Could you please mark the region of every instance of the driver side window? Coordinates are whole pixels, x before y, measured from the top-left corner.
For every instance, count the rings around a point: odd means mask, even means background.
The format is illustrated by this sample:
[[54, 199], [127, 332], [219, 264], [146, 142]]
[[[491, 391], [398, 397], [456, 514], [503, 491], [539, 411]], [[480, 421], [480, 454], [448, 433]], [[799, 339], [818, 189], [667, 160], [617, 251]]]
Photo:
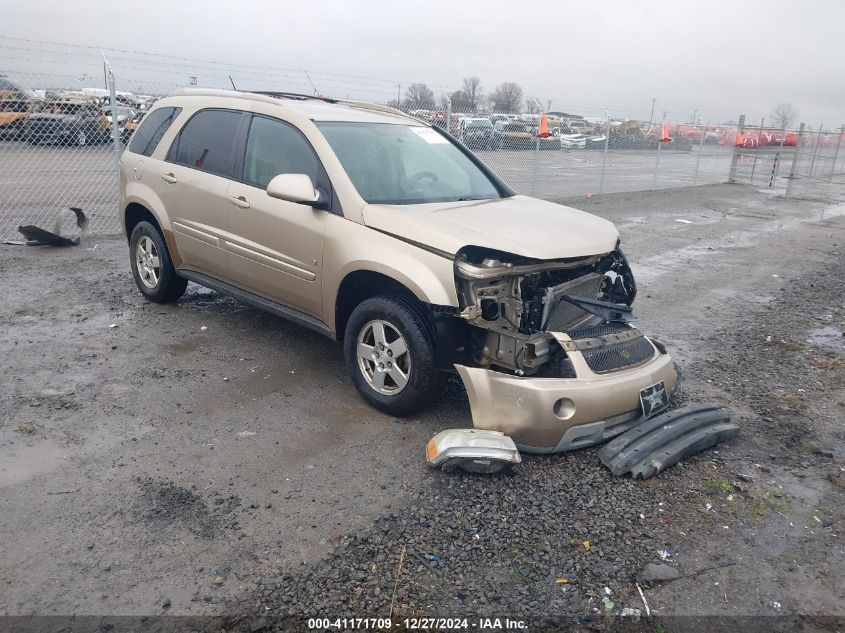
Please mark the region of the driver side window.
[[265, 188], [272, 178], [281, 174], [307, 174], [316, 186], [319, 168], [318, 159], [310, 145], [300, 132], [292, 126], [279, 120], [257, 115], [251, 121], [244, 160], [243, 180], [256, 187]]

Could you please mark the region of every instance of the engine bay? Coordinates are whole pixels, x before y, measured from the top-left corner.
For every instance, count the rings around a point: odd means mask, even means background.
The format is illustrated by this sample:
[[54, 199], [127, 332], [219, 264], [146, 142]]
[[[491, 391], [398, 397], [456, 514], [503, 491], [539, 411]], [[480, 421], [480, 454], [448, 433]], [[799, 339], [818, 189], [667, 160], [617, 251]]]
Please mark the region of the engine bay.
[[[467, 350], [472, 361], [479, 366], [512, 372], [521, 376], [574, 377], [565, 352], [548, 333], [559, 332], [570, 334], [573, 339], [592, 339], [613, 335], [615, 343], [632, 346], [641, 337], [639, 358], [646, 352], [642, 345], [648, 341], [628, 323], [632, 320], [631, 305], [636, 297], [636, 284], [628, 262], [617, 243], [616, 250], [606, 254], [559, 260], [533, 260], [473, 247], [462, 249], [455, 260], [455, 273], [461, 318], [471, 325]], [[593, 341], [591, 350], [600, 347]], [[620, 334], [626, 340], [618, 341]]]

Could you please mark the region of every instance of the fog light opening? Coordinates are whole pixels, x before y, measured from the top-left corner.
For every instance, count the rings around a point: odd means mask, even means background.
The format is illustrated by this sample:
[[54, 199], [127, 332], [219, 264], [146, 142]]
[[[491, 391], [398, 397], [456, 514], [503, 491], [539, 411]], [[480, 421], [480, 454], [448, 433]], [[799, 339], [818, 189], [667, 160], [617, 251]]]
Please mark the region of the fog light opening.
[[575, 404], [570, 398], [560, 398], [553, 404], [553, 412], [555, 416], [562, 420], [567, 420], [573, 417], [576, 409]]

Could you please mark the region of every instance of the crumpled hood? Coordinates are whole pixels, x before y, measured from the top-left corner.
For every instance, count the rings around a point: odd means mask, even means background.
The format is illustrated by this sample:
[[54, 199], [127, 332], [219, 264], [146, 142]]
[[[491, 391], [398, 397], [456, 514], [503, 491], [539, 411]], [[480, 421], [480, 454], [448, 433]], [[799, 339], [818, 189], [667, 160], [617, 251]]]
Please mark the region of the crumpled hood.
[[413, 205], [366, 205], [363, 210], [364, 223], [369, 227], [452, 254], [467, 246], [481, 246], [525, 257], [547, 260], [603, 254], [614, 249], [619, 236], [616, 227], [609, 221], [579, 210], [549, 202], [524, 196], [514, 196], [500, 199]]

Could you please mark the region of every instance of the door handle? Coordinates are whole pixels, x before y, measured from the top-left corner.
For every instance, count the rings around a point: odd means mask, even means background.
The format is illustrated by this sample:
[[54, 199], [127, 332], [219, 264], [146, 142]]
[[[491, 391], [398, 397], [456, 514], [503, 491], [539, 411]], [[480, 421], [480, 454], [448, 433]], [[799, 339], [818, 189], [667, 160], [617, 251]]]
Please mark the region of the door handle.
[[177, 178], [172, 174], [174, 173], [170, 173], [168, 174], [162, 174], [161, 176], [162, 180], [163, 180], [168, 183], [173, 184], [177, 182]]
[[239, 208], [246, 209], [250, 208], [250, 203], [246, 201], [245, 196], [234, 197], [230, 197], [230, 202]]

